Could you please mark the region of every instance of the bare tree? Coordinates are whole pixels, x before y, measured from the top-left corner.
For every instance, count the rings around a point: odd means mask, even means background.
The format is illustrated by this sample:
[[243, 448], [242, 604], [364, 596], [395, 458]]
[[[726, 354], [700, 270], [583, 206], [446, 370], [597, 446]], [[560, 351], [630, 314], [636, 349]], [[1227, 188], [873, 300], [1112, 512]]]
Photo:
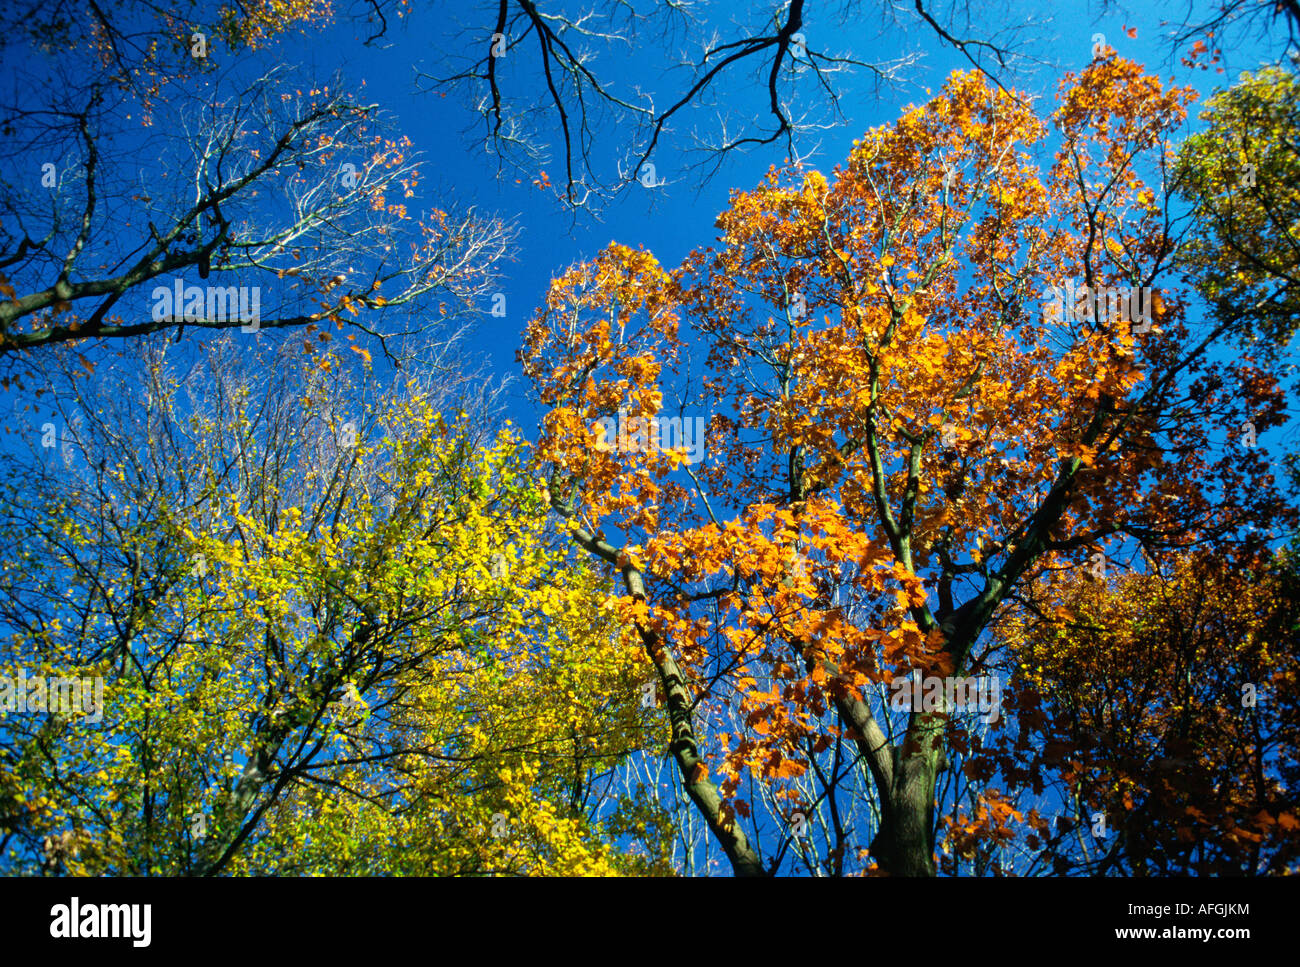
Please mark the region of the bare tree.
[[[166, 329], [241, 327], [245, 332], [290, 327], [349, 329], [348, 337], [376, 336], [384, 351], [475, 304], [490, 287], [494, 265], [507, 253], [514, 229], [499, 219], [429, 197], [416, 150], [386, 113], [349, 95], [341, 77], [325, 82], [284, 66], [261, 70], [231, 52], [259, 45], [273, 28], [263, 4], [248, 4], [242, 17], [192, 25], [149, 2], [107, 12], [94, 2], [8, 7], [6, 47], [16, 56], [11, 88], [0, 96], [0, 354], [11, 374], [22, 352], [58, 343], [129, 337]], [[300, 21], [320, 19], [304, 5]]]
[[[0, 266], [6, 274], [8, 302], [0, 303], [0, 354], [90, 337], [115, 338], [186, 326], [254, 330], [293, 326], [346, 326], [384, 338], [377, 321], [405, 307], [423, 314], [441, 298], [463, 307], [487, 289], [492, 265], [505, 254], [512, 230], [496, 218], [436, 211], [410, 231], [405, 199], [414, 194], [420, 170], [374, 105], [362, 105], [326, 88], [301, 95], [280, 94], [288, 78], [275, 69], [228, 98], [205, 104], [172, 98], [154, 113], [159, 135], [150, 148], [164, 169], [147, 183], [130, 154], [118, 154], [112, 133], [105, 138], [101, 91], [67, 117], [75, 118], [82, 146], [40, 187], [41, 170], [56, 153], [23, 151], [31, 187], [5, 185], [0, 203], [6, 219], [0, 233]], [[240, 312], [208, 292], [177, 306], [166, 292], [184, 271], [239, 286]]]
[[[1228, 51], [1240, 43], [1261, 43], [1273, 49], [1277, 56], [1295, 55], [1300, 49], [1300, 3], [1295, 0], [1216, 0], [1207, 7], [1182, 0], [1171, 0], [1166, 6], [1180, 15], [1171, 23], [1170, 46], [1175, 53], [1181, 53], [1198, 40], [1208, 41], [1209, 46]], [[1120, 6], [1108, 0], [1103, 5], [1104, 11]]]
[[[855, 0], [833, 5], [794, 0], [748, 10], [723, 27], [701, 3], [666, 2], [641, 13], [629, 2], [574, 13], [528, 0], [500, 0], [482, 5], [479, 19], [461, 18], [454, 42], [442, 44], [439, 64], [419, 75], [431, 91], [460, 90], [481, 119], [482, 140], [502, 168], [514, 167], [553, 191], [566, 208], [598, 210], [613, 196], [639, 185], [650, 189], [669, 182], [654, 165], [680, 124], [704, 115], [709, 120], [686, 135], [686, 149], [697, 156], [687, 167], [707, 181], [731, 153], [777, 147], [792, 161], [808, 156], [817, 133], [845, 120], [842, 105], [853, 71], [865, 73], [875, 86], [899, 84], [921, 56], [900, 44], [917, 30], [960, 52], [969, 63], [996, 81], [1030, 63], [1023, 48], [1038, 26], [1034, 16], [1003, 17], [958, 1], [944, 9], [921, 2], [868, 4]], [[616, 63], [646, 45], [666, 51], [661, 72], [670, 76], [666, 97], [658, 78], [625, 78]], [[872, 6], [879, 15], [879, 35], [865, 44], [848, 44], [846, 38], [866, 31]], [[553, 142], [561, 176], [539, 180], [538, 168], [547, 163]], [[676, 59], [671, 53], [680, 43], [684, 52]]]

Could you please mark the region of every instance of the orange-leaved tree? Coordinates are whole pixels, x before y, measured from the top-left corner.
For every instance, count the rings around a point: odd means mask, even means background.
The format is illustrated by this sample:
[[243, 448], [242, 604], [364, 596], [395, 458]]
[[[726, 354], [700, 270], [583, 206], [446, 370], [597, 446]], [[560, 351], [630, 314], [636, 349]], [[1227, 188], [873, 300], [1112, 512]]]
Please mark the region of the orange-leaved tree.
[[635, 627], [656, 668], [672, 731], [669, 746], [688, 796], [738, 875], [768, 874], [801, 863], [816, 873], [934, 874], [937, 784], [969, 731], [997, 727], [997, 712], [953, 691], [989, 670], [989, 628], [1019, 589], [1054, 567], [1110, 572], [1130, 566], [1135, 550], [1232, 539], [1250, 525], [1267, 530], [1284, 510], [1272, 487], [1263, 446], [1223, 445], [1224, 430], [1249, 421], [1260, 435], [1283, 419], [1275, 374], [1248, 353], [1223, 362], [1215, 348], [1234, 335], [1227, 324], [1200, 321], [1193, 298], [1165, 281], [1174, 248], [1158, 182], [1189, 96], [1111, 54], [1063, 81], [1055, 113], [1043, 118], [1020, 96], [991, 88], [977, 72], [955, 73], [937, 97], [864, 136], [829, 177], [799, 166], [774, 171], [753, 191], [737, 191], [717, 222], [720, 239], [667, 272], [650, 253], [615, 244], [556, 278], [527, 332], [520, 360], [547, 411], [538, 445], [548, 499], [575, 543], [620, 572], [626, 594], [608, 603]]

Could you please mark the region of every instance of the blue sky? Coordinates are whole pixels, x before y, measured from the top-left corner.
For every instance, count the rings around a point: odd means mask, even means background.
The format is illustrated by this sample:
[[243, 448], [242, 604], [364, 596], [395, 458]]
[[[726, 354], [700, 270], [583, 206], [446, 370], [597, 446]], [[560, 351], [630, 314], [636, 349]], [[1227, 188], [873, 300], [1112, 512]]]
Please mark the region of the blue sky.
[[[649, 249], [666, 268], [674, 267], [690, 250], [713, 243], [715, 218], [726, 207], [730, 188], [751, 189], [771, 165], [785, 162], [784, 148], [774, 144], [731, 156], [708, 182], [686, 167], [696, 156], [682, 152], [695, 131], [712, 129], [709, 110], [687, 111], [652, 156], [663, 187], [626, 189], [595, 217], [565, 212], [550, 193], [532, 184], [545, 170], [556, 183], [563, 167], [554, 142], [548, 159], [522, 170], [499, 166], [483, 147], [484, 125], [465, 92], [418, 75], [436, 73], [466, 45], [484, 43], [492, 18], [490, 8], [417, 4], [408, 18], [390, 22], [386, 36], [367, 47], [359, 41], [372, 30], [351, 20], [307, 33], [291, 30], [265, 50], [217, 61], [243, 77], [280, 63], [300, 68], [306, 77], [322, 81], [335, 75], [364, 102], [378, 104], [412, 142], [423, 167], [418, 196], [407, 203], [412, 214], [452, 203], [513, 220], [521, 230], [498, 289], [508, 298], [505, 319], [483, 314], [466, 348], [471, 355], [484, 357], [496, 379], [517, 377], [515, 353], [529, 315], [541, 301], [552, 276], [613, 242]], [[1255, 42], [1227, 47], [1224, 73], [1185, 70], [1173, 55], [1160, 14], [1181, 15], [1184, 8], [1144, 3], [1098, 13], [1098, 5], [1077, 3], [1050, 6], [1013, 0], [981, 9], [978, 21], [965, 29], [965, 36], [995, 36], [1015, 43], [1023, 58], [1020, 75], [999, 74], [1049, 109], [1063, 71], [1081, 69], [1091, 60], [1094, 36], [1167, 78], [1195, 85], [1203, 96], [1265, 60], [1269, 51]], [[875, 87], [865, 71], [841, 76], [843, 120], [800, 142], [809, 164], [827, 171], [846, 156], [853, 140], [873, 126], [889, 122], [942, 85], [951, 71], [970, 67], [960, 52], [940, 41], [908, 8], [899, 12], [897, 26], [886, 25], [873, 8], [858, 21], [842, 22], [838, 5], [828, 14], [821, 4], [810, 4], [803, 29], [810, 49], [882, 62], [913, 55], [917, 63], [900, 71], [895, 85]], [[666, 56], [694, 53], [715, 27], [724, 38], [738, 35], [737, 22], [754, 29], [754, 8], [748, 3], [722, 2], [696, 11], [701, 21], [672, 35], [666, 44], [649, 35], [633, 44], [599, 48], [592, 66], [623, 97], [642, 91], [659, 106], [677, 100], [688, 77], [682, 70], [665, 70]], [[735, 118], [762, 113], [764, 95], [747, 71], [720, 80], [716, 95]], [[539, 88], [532, 52], [519, 49], [501, 60], [502, 88], [530, 98]], [[629, 141], [626, 129], [598, 126], [595, 157], [610, 179]], [[531, 434], [541, 414], [528, 403], [524, 382], [515, 378], [505, 415]], [[149, 170], [150, 131], [140, 129], [140, 184], [157, 179], [164, 169]], [[4, 173], [15, 180], [40, 179], [39, 164], [26, 171]], [[795, 87], [798, 99], [817, 93], [808, 75]], [[555, 141], [554, 117], [548, 114], [541, 123], [542, 137]], [[150, 305], [141, 297], [124, 311]], [[1137, 39], [1126, 36], [1125, 27], [1137, 27]]]
[[[701, 186], [694, 174], [680, 170], [686, 160], [678, 150], [693, 126], [708, 123], [707, 114], [688, 117], [675, 140], [656, 153], [656, 174], [670, 183], [658, 189], [633, 188], [615, 201], [600, 217], [571, 219], [547, 193], [530, 183], [544, 169], [555, 179], [559, 159], [556, 153], [531, 176], [506, 168], [501, 176], [481, 145], [483, 124], [460, 93], [450, 89], [446, 97], [417, 91], [416, 70], [433, 71], [439, 51], [460, 37], [439, 15], [421, 8], [405, 22], [393, 25], [384, 41], [367, 48], [355, 42], [358, 27], [344, 24], [307, 43], [292, 34], [278, 45], [286, 59], [296, 55], [324, 75], [341, 68], [347, 81], [364, 80], [366, 97], [393, 112], [426, 161], [425, 181], [413, 210], [437, 204], [441, 195], [516, 219], [522, 230], [514, 260], [505, 267], [506, 319], [485, 316], [472, 341], [473, 351], [484, 353], [497, 375], [515, 375], [514, 354], [528, 316], [540, 301], [553, 274], [596, 253], [611, 241], [648, 249], [670, 268], [692, 249], [710, 244], [715, 237], [714, 220], [727, 204], [730, 188], [752, 188], [772, 164], [781, 164], [785, 155], [776, 145], [733, 157], [711, 181]], [[1204, 96], [1241, 70], [1257, 67], [1267, 51], [1248, 45], [1225, 50], [1226, 72], [1188, 71], [1174, 63], [1158, 13], [1181, 13], [1146, 3], [1100, 15], [1089, 4], [1013, 4], [1007, 22], [1022, 17], [1038, 20], [1024, 53], [1041, 63], [1021, 88], [1050, 102], [1063, 70], [1081, 70], [1091, 59], [1092, 36], [1099, 32], [1120, 53], [1183, 83], [1193, 83]], [[906, 71], [897, 89], [874, 91], [866, 77], [856, 77], [841, 105], [847, 120], [819, 134], [810, 164], [827, 171], [846, 156], [853, 141], [869, 128], [895, 119], [906, 105], [924, 101], [927, 89], [937, 90], [952, 70], [970, 67], [960, 53], [940, 43], [913, 17], [901, 17], [905, 30], [885, 32], [875, 14], [859, 28], [848, 29], [812, 9], [804, 29], [811, 47], [886, 59], [912, 50], [922, 55], [919, 65]], [[642, 47], [600, 55], [593, 66], [627, 84], [636, 79], [662, 103], [676, 97], [683, 75], [662, 72], [663, 52], [649, 41]], [[534, 428], [540, 414], [526, 402], [524, 383], [514, 382], [507, 414], [521, 427]], [[719, 3], [710, 20], [723, 28], [736, 16], [750, 12], [750, 4]], [[755, 91], [734, 84], [725, 89], [730, 103], [750, 105]], [[675, 49], [686, 49], [695, 38], [683, 35]], [[1126, 26], [1138, 27], [1136, 40], [1123, 33]], [[978, 22], [971, 32], [988, 28]]]

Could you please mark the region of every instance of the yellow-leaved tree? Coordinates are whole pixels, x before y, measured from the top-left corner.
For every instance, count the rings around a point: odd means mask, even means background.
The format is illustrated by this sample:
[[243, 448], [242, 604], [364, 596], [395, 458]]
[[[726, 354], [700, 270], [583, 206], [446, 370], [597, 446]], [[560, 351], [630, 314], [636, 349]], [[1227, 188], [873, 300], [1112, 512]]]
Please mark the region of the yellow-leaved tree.
[[129, 875], [251, 873], [613, 873], [663, 870], [664, 836], [654, 816], [614, 796], [603, 776], [641, 744], [648, 717], [638, 699], [648, 671], [629, 635], [599, 614], [609, 583], [546, 533], [543, 506], [514, 430], [485, 431], [480, 409], [408, 376], [384, 388], [367, 369], [350, 376], [336, 356], [329, 370], [285, 346], [275, 355], [241, 357], [230, 342], [217, 342], [180, 381], [164, 343], [145, 341], [136, 365], [144, 380], [97, 375], [92, 386], [50, 368], [63, 445], [36, 449], [21, 473], [7, 473], [0, 597], [7, 627], [5, 675], [103, 681], [96, 709], [11, 712], [0, 727], [0, 810], [6, 817], [5, 867], [18, 872]]

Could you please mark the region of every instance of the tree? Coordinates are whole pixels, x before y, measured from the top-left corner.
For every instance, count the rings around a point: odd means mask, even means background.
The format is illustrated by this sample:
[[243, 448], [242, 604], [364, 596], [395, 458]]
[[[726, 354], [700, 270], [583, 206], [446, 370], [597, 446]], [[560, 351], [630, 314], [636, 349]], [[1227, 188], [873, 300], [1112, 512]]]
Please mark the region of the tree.
[[[1057, 874], [1118, 872], [1124, 875], [1247, 875], [1288, 872], [1300, 857], [1298, 696], [1300, 625], [1295, 551], [1222, 557], [1201, 551], [1181, 554], [1106, 582], [1069, 572], [1052, 575], [1031, 590], [1022, 609], [995, 630], [1013, 671], [1008, 701], [1019, 709], [1025, 734], [1003, 736], [996, 754], [1008, 756], [1002, 772], [1017, 775], [1024, 786], [1051, 784], [1074, 811], [1053, 824], [1039, 818], [1026, 846], [1033, 861]], [[990, 830], [955, 826], [953, 840], [967, 853], [985, 847]]]
[[[798, 166], [772, 172], [755, 191], [737, 191], [718, 221], [718, 247], [696, 251], [669, 273], [649, 253], [615, 245], [557, 277], [526, 333], [521, 363], [546, 410], [537, 456], [548, 466], [550, 502], [574, 542], [623, 578], [622, 619], [635, 628], [666, 689], [672, 752], [688, 794], [737, 874], [774, 873], [791, 855], [824, 874], [872, 868], [903, 876], [935, 873], [936, 786], [957, 732], [977, 728], [943, 697], [902, 710], [896, 702], [908, 674], [941, 683], [989, 669], [988, 630], [1018, 592], [1051, 568], [1124, 569], [1137, 551], [1239, 541], [1251, 525], [1266, 533], [1291, 514], [1275, 492], [1264, 447], [1219, 446], [1248, 416], [1261, 432], [1283, 420], [1274, 361], [1248, 352], [1224, 361], [1212, 350], [1237, 333], [1228, 322], [1197, 320], [1191, 296], [1166, 282], [1175, 246], [1152, 179], [1172, 166], [1171, 138], [1190, 98], [1111, 53], [1063, 81], [1057, 109], [1046, 122], [1021, 98], [992, 88], [979, 72], [955, 73], [939, 96], [864, 136], [830, 178]], [[706, 454], [691, 454], [691, 415], [710, 409]]]
[[[873, 91], [902, 88], [922, 62], [920, 40], [942, 53], [952, 50], [999, 88], [1022, 79], [1035, 67], [1067, 63], [1069, 43], [1053, 26], [1051, 13], [1014, 5], [952, 3], [816, 3], [795, 0], [718, 15], [708, 4], [661, 3], [642, 10], [627, 3], [587, 10], [523, 0], [493, 0], [438, 22], [441, 31], [449, 19], [458, 30], [445, 33], [436, 64], [420, 72], [431, 94], [459, 93], [476, 122], [467, 128], [504, 169], [508, 167], [550, 190], [565, 209], [600, 211], [619, 193], [673, 185], [697, 187], [718, 175], [731, 154], [776, 149], [788, 161], [810, 159], [821, 133], [847, 121], [842, 105], [861, 93], [857, 83], [868, 78]], [[1226, 0], [1205, 10], [1173, 2], [1169, 49], [1190, 65], [1205, 51], [1219, 61], [1221, 49], [1277, 39], [1282, 52], [1294, 52], [1300, 20], [1300, 3], [1269, 0]], [[629, 77], [623, 67], [628, 54], [646, 55], [652, 70]], [[1106, 0], [1086, 5], [1100, 17], [1117, 12], [1120, 5]], [[556, 177], [537, 175], [548, 164], [560, 169]]]
[[[707, 181], [733, 153], [776, 146], [792, 159], [805, 155], [815, 134], [845, 120], [840, 104], [852, 90], [849, 79], [855, 70], [870, 77], [874, 86], [898, 84], [918, 58], [900, 43], [915, 30], [953, 48], [989, 77], [1012, 73], [1027, 59], [1022, 49], [1037, 25], [1011, 22], [994, 27], [967, 3], [894, 5], [847, 2], [834, 9], [800, 0], [728, 13], [725, 24], [704, 5], [666, 3], [642, 12], [627, 4], [576, 12], [555, 4], [540, 5], [527, 0], [496, 0], [459, 19], [457, 36], [442, 45], [438, 63], [422, 76], [436, 93], [459, 92], [480, 122], [483, 144], [500, 162], [534, 178], [551, 155], [563, 174], [538, 180], [565, 208], [599, 210], [614, 196], [635, 186], [651, 188], [681, 179], [666, 177], [664, 155], [676, 126], [706, 114], [713, 116], [690, 132], [698, 159], [688, 166]], [[624, 79], [615, 67], [629, 51], [648, 49], [664, 54], [652, 64], [669, 77], [667, 95], [660, 96], [661, 77]], [[855, 53], [843, 43], [848, 28], [864, 33], [872, 28], [867, 15], [879, 10], [879, 38], [888, 38], [894, 56]]]
[[1180, 251], [1182, 263], [1220, 319], [1241, 319], [1240, 327], [1247, 335], [1261, 337], [1276, 350], [1283, 349], [1300, 324], [1300, 194], [1300, 84], [1292, 71], [1269, 67], [1253, 74], [1244, 72], [1236, 85], [1211, 97], [1201, 117], [1207, 128], [1187, 140], [1179, 153], [1179, 184], [1181, 193], [1193, 206], [1192, 217], [1195, 228]]
[[7, 870], [101, 875], [260, 873], [601, 873], [658, 871], [656, 833], [643, 833], [640, 858], [626, 851], [651, 817], [644, 808], [608, 797], [611, 767], [641, 745], [645, 724], [638, 688], [645, 675], [627, 636], [607, 618], [593, 620], [607, 583], [546, 536], [540, 498], [514, 431], [484, 432], [481, 417], [442, 413], [475, 384], [431, 386], [406, 376], [389, 388], [362, 373], [351, 379], [335, 354], [328, 372], [293, 349], [241, 357], [230, 339], [215, 344], [182, 381], [166, 341], [141, 342], [142, 354], [85, 389], [69, 352], [56, 355], [66, 372], [48, 371], [70, 421], [59, 428], [63, 445], [35, 450], [35, 464], [6, 466], [0, 599], [7, 678], [101, 680], [96, 716], [52, 704], [13, 709], [0, 724], [0, 845]]
[[[1279, 53], [1294, 55], [1300, 48], [1300, 4], [1292, 0], [1218, 0], [1206, 9], [1198, 10], [1179, 4], [1183, 17], [1170, 38], [1171, 47], [1177, 51], [1193, 41], [1202, 50], [1212, 43], [1217, 48], [1231, 49], [1243, 43], [1262, 38], [1277, 46]], [[1107, 9], [1113, 5], [1107, 1], [1102, 8]]]
[[181, 39], [189, 26], [150, 3], [111, 18], [92, 3], [86, 18], [65, 18], [64, 4], [40, 10], [18, 35], [56, 51], [51, 58], [26, 57], [14, 73], [18, 89], [41, 92], [39, 101], [0, 105], [10, 177], [0, 183], [0, 355], [12, 372], [24, 352], [49, 345], [190, 329], [344, 329], [400, 354], [407, 334], [424, 332], [445, 317], [477, 307], [514, 233], [503, 221], [444, 203], [415, 216], [421, 173], [410, 143], [377, 107], [350, 96], [341, 77], [326, 82], [280, 66], [263, 71], [241, 62], [235, 52], [264, 44], [283, 26], [319, 16], [317, 4], [246, 4], [238, 16], [225, 6], [212, 15], [221, 28], [199, 52]]
[[90, 71], [102, 82], [140, 89], [165, 84], [169, 78], [203, 69], [209, 54], [223, 49], [234, 52], [260, 49], [277, 36], [302, 25], [321, 25], [331, 17], [330, 5], [312, 0], [245, 0], [236, 8], [223, 4], [206, 4], [191, 0], [181, 9], [147, 0], [122, 0], [110, 6], [91, 1], [44, 3], [35, 0], [15, 0], [0, 10], [0, 48], [29, 45], [46, 53], [57, 51], [89, 54], [79, 66], [82, 78]]

